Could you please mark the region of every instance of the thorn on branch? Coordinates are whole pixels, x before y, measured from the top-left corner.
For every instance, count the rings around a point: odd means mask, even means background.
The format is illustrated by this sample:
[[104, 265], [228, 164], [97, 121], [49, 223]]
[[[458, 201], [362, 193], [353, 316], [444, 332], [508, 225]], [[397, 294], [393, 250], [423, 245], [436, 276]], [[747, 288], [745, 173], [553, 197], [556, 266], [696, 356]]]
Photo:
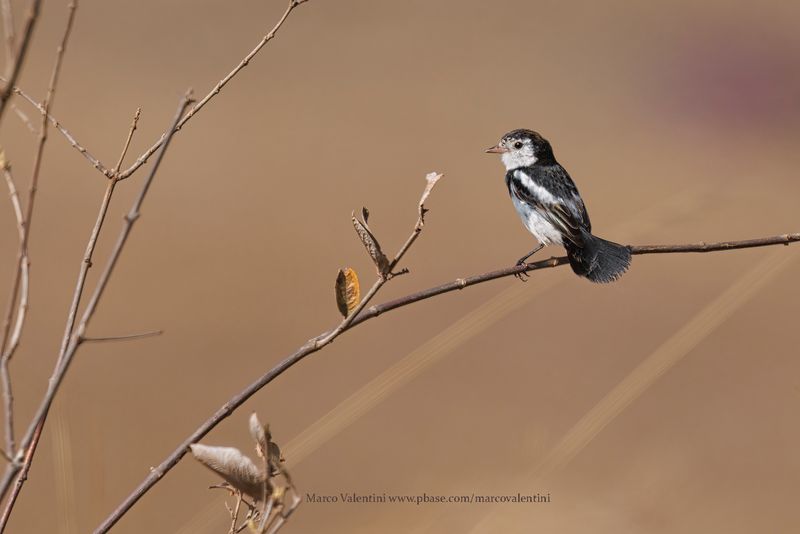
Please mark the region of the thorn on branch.
[[408, 268], [404, 268], [397, 272], [395, 272], [389, 273], [387, 276], [387, 280], [390, 279], [406, 274], [410, 273], [410, 271]]

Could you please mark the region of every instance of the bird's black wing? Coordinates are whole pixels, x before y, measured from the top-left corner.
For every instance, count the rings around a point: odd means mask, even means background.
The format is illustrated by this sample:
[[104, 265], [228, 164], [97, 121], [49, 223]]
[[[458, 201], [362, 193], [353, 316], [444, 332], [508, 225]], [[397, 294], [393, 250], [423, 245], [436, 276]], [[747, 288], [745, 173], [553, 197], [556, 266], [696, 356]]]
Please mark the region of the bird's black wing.
[[581, 229], [591, 232], [591, 224], [584, 204], [574, 183], [565, 169], [559, 164], [553, 165], [536, 165], [523, 171], [534, 183], [549, 192], [553, 199], [542, 198], [523, 184], [521, 178], [515, 173], [509, 173], [509, 191], [520, 200], [528, 204], [553, 224], [562, 234], [566, 238], [577, 245], [582, 246]]

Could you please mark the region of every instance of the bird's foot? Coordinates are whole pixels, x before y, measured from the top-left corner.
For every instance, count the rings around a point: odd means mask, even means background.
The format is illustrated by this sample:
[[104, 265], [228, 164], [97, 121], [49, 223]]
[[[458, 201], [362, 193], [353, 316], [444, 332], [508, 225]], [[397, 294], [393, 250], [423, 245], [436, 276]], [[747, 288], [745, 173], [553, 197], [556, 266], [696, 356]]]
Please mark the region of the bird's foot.
[[[521, 270], [513, 275], [518, 279], [523, 282], [527, 282], [527, 280], [530, 276], [525, 270]], [[517, 267], [523, 266], [527, 269], [528, 265], [525, 261], [526, 258], [521, 258], [523, 259], [518, 260], [516, 264]]]
[[529, 277], [527, 273], [527, 266], [531, 265], [526, 262], [526, 260], [544, 247], [544, 243], [540, 243], [537, 247], [521, 258], [517, 261], [516, 266], [525, 266], [526, 269], [521, 271], [514, 274], [515, 277], [524, 282], [526, 282]]

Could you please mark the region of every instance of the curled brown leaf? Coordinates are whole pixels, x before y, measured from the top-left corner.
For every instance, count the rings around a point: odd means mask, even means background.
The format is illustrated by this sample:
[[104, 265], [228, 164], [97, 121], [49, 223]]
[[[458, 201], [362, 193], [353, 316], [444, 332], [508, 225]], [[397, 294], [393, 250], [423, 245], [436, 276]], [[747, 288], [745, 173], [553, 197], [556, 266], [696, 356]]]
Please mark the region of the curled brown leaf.
[[360, 290], [359, 281], [356, 272], [350, 268], [340, 269], [338, 273], [335, 286], [337, 306], [341, 314], [346, 318], [360, 302]]
[[390, 264], [389, 260], [382, 250], [376, 238], [370, 229], [367, 223], [369, 212], [366, 208], [362, 208], [362, 212], [363, 222], [356, 217], [354, 213], [352, 215], [352, 220], [355, 230], [376, 267], [380, 276], [384, 276], [388, 273]]

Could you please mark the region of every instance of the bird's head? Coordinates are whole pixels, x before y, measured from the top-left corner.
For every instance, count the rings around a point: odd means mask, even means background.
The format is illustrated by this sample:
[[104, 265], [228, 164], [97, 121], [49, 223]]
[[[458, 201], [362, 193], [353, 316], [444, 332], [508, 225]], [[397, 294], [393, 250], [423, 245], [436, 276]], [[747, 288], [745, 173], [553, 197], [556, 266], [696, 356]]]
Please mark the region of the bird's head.
[[518, 129], [505, 134], [497, 144], [484, 152], [500, 154], [503, 162], [507, 170], [530, 166], [538, 162], [547, 162], [554, 161], [552, 149], [548, 141], [535, 131], [524, 129]]

